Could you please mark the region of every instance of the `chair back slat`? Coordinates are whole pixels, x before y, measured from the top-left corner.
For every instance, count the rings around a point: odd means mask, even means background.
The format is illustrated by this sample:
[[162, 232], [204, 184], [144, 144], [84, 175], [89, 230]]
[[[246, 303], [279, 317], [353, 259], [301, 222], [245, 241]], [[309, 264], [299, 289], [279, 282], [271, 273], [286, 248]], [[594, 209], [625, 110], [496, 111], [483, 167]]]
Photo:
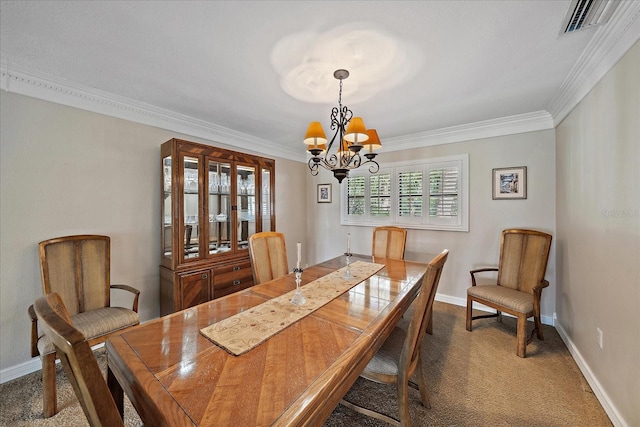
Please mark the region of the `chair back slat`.
[[376, 227], [373, 232], [372, 251], [372, 256], [375, 257], [397, 259], [404, 259], [407, 230], [402, 228], [390, 226], [386, 226], [384, 227]]
[[37, 299], [34, 308], [44, 332], [53, 343], [68, 378], [91, 426], [123, 426], [124, 424], [92, 351], [84, 336], [71, 324], [69, 315], [60, 296], [56, 293], [51, 293]]
[[419, 359], [420, 346], [428, 325], [443, 268], [447, 260], [449, 251], [445, 249], [438, 255], [430, 261], [423, 279], [420, 292], [414, 304], [414, 312], [408, 328], [400, 360], [399, 372], [406, 372], [410, 375], [415, 368]]
[[255, 284], [259, 284], [288, 274], [288, 264], [284, 234], [277, 232], [262, 232], [253, 234], [249, 239], [249, 250]]
[[62, 237], [40, 242], [39, 249], [43, 289], [45, 294], [56, 292], [61, 296], [69, 313], [73, 315], [85, 311], [110, 306], [110, 240], [109, 236], [83, 235]]
[[533, 230], [510, 229], [502, 232], [498, 280], [499, 285], [530, 293], [534, 287], [544, 280], [552, 238], [549, 234]]

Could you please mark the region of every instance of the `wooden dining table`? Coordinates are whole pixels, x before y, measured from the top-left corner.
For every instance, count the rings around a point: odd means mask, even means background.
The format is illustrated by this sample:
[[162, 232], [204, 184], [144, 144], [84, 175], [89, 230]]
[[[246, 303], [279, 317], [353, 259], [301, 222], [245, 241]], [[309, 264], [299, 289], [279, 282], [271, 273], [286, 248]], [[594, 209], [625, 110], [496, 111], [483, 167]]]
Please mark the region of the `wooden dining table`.
[[[374, 259], [370, 256], [352, 255], [349, 260], [382, 263], [384, 268], [310, 314], [297, 321], [240, 356], [232, 355], [201, 334], [201, 329], [295, 289], [295, 276], [291, 274], [148, 322], [109, 339], [106, 343], [108, 366], [107, 382], [121, 413], [123, 406], [123, 392], [129, 398], [145, 425], [154, 426], [266, 426], [321, 425], [354, 383], [371, 358], [388, 336], [419, 291], [428, 265], [404, 260]], [[346, 266], [346, 256], [340, 256], [328, 261], [306, 268], [302, 274], [301, 288], [313, 281]]]

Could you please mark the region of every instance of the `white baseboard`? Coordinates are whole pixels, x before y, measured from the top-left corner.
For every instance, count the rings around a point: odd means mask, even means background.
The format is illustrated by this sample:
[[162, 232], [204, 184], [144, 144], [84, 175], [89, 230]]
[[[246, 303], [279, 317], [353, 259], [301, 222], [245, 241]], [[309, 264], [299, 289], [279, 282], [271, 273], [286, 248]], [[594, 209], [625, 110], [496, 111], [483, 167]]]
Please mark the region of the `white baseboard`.
[[[0, 384], [2, 384], [39, 370], [41, 370], [42, 366], [41, 361], [39, 357], [35, 357], [28, 361], [2, 370], [0, 372]], [[103, 342], [92, 347], [93, 351], [104, 346]], [[56, 363], [60, 363], [60, 361], [56, 359]]]
[[629, 427], [615, 407], [579, 351], [571, 340], [560, 322], [557, 323], [555, 327], [586, 380], [614, 426], [619, 427]]
[[26, 362], [4, 369], [0, 371], [0, 384], [13, 380], [41, 369], [41, 361], [39, 357], [36, 357]]

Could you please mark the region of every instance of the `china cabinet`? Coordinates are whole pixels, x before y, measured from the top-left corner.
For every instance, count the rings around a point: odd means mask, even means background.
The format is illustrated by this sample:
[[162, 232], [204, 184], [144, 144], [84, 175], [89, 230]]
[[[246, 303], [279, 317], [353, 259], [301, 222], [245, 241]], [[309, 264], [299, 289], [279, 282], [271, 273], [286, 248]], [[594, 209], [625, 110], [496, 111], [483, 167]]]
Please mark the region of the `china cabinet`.
[[161, 316], [186, 308], [253, 286], [253, 280], [248, 250], [248, 237], [258, 231], [275, 231], [274, 195], [275, 160], [177, 139], [172, 139], [161, 145], [161, 245], [160, 288]]

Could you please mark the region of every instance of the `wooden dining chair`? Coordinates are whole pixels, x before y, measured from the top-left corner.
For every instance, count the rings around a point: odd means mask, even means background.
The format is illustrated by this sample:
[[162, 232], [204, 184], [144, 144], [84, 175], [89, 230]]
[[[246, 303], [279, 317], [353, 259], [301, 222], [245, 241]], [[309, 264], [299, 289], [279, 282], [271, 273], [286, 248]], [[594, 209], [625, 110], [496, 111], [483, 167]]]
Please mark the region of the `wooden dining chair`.
[[372, 257], [398, 259], [404, 259], [405, 246], [406, 240], [407, 230], [403, 228], [392, 226], [382, 226], [374, 228], [373, 232], [372, 249]]
[[[40, 326], [54, 347], [74, 391], [91, 426], [124, 426], [121, 412], [123, 408], [118, 408], [107, 385], [88, 341], [80, 331], [74, 327], [60, 295], [54, 292], [37, 299], [34, 304], [34, 310], [40, 321]], [[116, 381], [112, 376], [108, 381]]]
[[[131, 286], [110, 283], [110, 240], [109, 236], [89, 235], [76, 235], [56, 238], [40, 242], [39, 247], [43, 291], [45, 295], [54, 292], [59, 294], [67, 309], [74, 326], [85, 336], [91, 346], [104, 342], [108, 337], [125, 329], [139, 324], [138, 305], [139, 291]], [[32, 323], [31, 332], [31, 357], [40, 356], [42, 361], [43, 411], [45, 418], [53, 416], [57, 411], [55, 362], [56, 356], [54, 345], [46, 335], [38, 335], [38, 318], [32, 305], [28, 310]], [[133, 294], [132, 308], [112, 307], [110, 303], [110, 289], [124, 290]]]
[[[549, 282], [544, 279], [549, 255], [552, 238], [549, 234], [534, 230], [514, 229], [507, 229], [501, 233], [500, 255], [498, 268], [483, 268], [471, 270], [472, 287], [467, 289], [467, 303], [466, 326], [467, 331], [472, 331], [472, 320], [490, 317], [498, 317], [498, 322], [502, 320], [502, 311], [517, 318], [517, 356], [526, 358], [526, 345], [532, 341], [535, 334], [541, 340], [544, 340], [540, 318], [540, 304], [542, 289], [548, 286]], [[496, 284], [477, 285], [476, 280], [476, 274], [484, 272], [497, 272]], [[497, 313], [473, 316], [473, 301], [495, 309]], [[534, 318], [534, 327], [528, 339], [526, 337], [526, 330], [527, 320], [530, 316]]]
[[442, 271], [448, 257], [448, 250], [445, 249], [429, 262], [422, 284], [420, 292], [413, 306], [413, 314], [407, 330], [397, 326], [393, 330], [390, 335], [365, 368], [360, 376], [368, 380], [385, 384], [396, 384], [400, 419], [397, 420], [389, 416], [363, 407], [342, 399], [341, 403], [357, 412], [370, 416], [396, 426], [411, 426], [408, 389], [412, 375], [417, 371], [418, 388], [420, 392], [422, 402], [425, 407], [430, 408], [429, 397], [421, 364], [421, 346], [429, 320], [429, 314], [432, 308]]
[[288, 274], [288, 264], [284, 234], [279, 232], [262, 232], [253, 234], [249, 238], [249, 250], [254, 280], [254, 284], [259, 284]]

